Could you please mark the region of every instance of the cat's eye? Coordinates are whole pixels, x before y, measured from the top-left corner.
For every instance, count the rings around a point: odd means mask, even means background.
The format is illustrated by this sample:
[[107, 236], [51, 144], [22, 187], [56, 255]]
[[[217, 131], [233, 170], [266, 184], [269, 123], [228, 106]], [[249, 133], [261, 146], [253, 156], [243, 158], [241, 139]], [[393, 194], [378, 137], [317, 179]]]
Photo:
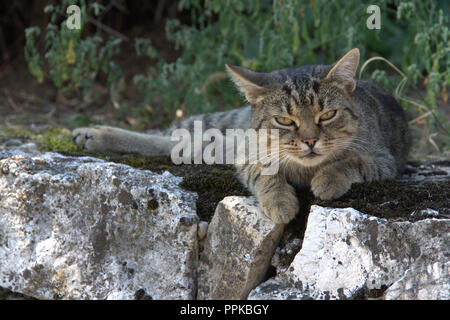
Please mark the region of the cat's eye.
[[275, 117], [276, 122], [281, 125], [286, 126], [290, 126], [294, 124], [294, 121], [291, 119], [287, 117]]
[[329, 111], [325, 113], [320, 116], [320, 120], [323, 121], [329, 120], [335, 116], [336, 114], [336, 110], [333, 110]]

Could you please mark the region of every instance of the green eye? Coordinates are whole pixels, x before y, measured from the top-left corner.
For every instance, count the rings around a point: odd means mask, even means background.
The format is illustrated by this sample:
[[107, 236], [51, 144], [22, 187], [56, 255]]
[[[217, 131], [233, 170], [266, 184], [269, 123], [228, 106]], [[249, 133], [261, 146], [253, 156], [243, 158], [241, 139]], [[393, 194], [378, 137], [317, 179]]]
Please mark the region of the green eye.
[[336, 115], [336, 110], [331, 110], [333, 111], [329, 111], [325, 113], [320, 116], [320, 120], [323, 121], [328, 120], [332, 118]]
[[287, 117], [275, 117], [276, 122], [277, 122], [281, 125], [286, 126], [290, 126], [294, 124], [294, 121]]

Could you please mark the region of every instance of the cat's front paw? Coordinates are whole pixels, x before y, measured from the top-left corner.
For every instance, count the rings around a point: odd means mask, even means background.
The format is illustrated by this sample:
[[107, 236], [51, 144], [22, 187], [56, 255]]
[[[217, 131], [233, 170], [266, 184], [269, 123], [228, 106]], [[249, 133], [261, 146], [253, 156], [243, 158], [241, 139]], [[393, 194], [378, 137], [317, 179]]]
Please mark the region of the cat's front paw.
[[327, 173], [318, 175], [313, 178], [311, 182], [311, 189], [315, 197], [316, 197], [322, 200], [330, 200], [339, 198], [343, 195], [350, 189], [351, 185], [351, 181], [343, 174], [339, 172], [335, 172], [333, 173]]
[[294, 192], [272, 192], [268, 193], [263, 196], [258, 198], [261, 208], [264, 214], [269, 218], [276, 224], [286, 224], [290, 222], [295, 216], [299, 210], [299, 202]]
[[74, 143], [83, 147], [89, 151], [95, 151], [99, 152], [106, 151], [108, 144], [108, 138], [111, 134], [111, 130], [109, 127], [101, 126], [97, 126], [93, 127], [88, 127], [78, 128], [72, 131], [72, 135]]

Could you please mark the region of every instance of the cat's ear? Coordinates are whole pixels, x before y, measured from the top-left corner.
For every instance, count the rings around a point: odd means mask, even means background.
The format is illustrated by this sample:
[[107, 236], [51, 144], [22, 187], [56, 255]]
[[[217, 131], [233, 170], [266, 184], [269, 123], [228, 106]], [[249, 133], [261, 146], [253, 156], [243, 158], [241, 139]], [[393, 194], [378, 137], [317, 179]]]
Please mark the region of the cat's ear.
[[326, 78], [331, 78], [336, 80], [342, 84], [349, 94], [352, 94], [356, 86], [356, 82], [355, 77], [357, 68], [359, 63], [360, 53], [358, 48], [354, 48], [348, 52], [337, 62], [333, 65]]
[[245, 96], [248, 101], [252, 104], [256, 103], [268, 93], [268, 89], [263, 86], [267, 83], [267, 74], [255, 72], [241, 67], [225, 64], [226, 68], [231, 78], [238, 88]]

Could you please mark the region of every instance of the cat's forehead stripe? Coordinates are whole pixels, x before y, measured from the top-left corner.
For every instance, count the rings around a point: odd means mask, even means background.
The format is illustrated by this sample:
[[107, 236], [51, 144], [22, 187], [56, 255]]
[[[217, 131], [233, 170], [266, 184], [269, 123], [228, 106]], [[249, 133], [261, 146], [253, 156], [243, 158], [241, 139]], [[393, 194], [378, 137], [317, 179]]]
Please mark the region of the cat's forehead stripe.
[[315, 94], [318, 94], [319, 92], [320, 85], [318, 81], [314, 79], [312, 81], [312, 89], [314, 90]]
[[318, 101], [319, 111], [322, 111], [324, 108], [324, 99], [320, 97], [319, 97]]
[[287, 105], [287, 108], [288, 114], [293, 115], [295, 115], [293, 111], [293, 109], [297, 108], [298, 105], [293, 97], [291, 96]]
[[292, 88], [291, 87], [288, 83], [284, 83], [286, 84], [282, 87], [282, 90], [289, 96], [290, 96], [292, 92]]
[[299, 108], [318, 108], [320, 111], [323, 110], [323, 100], [318, 96], [318, 92], [320, 87], [318, 80], [310, 76], [302, 74], [301, 76], [297, 75], [287, 79], [283, 85], [282, 89], [288, 97], [288, 101], [287, 105], [283, 105], [283, 111], [287, 111], [288, 114], [293, 115], [297, 115]]
[[315, 99], [314, 100], [315, 94], [313, 92], [309, 92], [308, 99], [309, 97], [309, 103], [310, 105], [314, 105]]

